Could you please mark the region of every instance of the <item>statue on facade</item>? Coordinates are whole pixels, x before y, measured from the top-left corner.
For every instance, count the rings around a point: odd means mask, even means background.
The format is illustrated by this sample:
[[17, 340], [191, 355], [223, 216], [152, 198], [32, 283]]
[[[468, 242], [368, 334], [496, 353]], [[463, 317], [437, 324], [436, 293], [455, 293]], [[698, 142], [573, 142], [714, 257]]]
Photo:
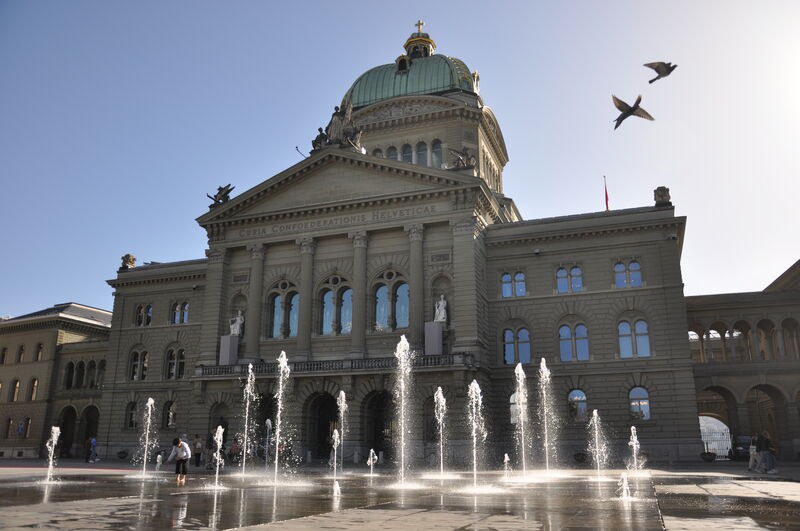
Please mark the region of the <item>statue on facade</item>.
[[656, 206], [672, 206], [670, 194], [668, 188], [664, 186], [658, 186], [654, 191], [654, 200]]
[[344, 118], [343, 113], [337, 105], [325, 130], [325, 135], [327, 136], [329, 144], [340, 143], [342, 139], [344, 126]]
[[312, 142], [312, 149], [316, 150], [321, 148], [328, 144], [328, 139], [327, 135], [321, 127], [318, 130], [318, 134]]
[[213, 200], [215, 202], [209, 207], [212, 208], [221, 204], [228, 202], [230, 198], [230, 194], [235, 187], [230, 184], [218, 187], [218, 189], [214, 196], [206, 194], [208, 198]]
[[363, 130], [355, 125], [352, 118], [352, 104], [348, 98], [345, 104], [344, 108], [336, 107], [327, 126], [324, 131], [319, 127], [318, 134], [312, 142], [313, 149], [319, 149], [327, 146], [344, 147], [351, 147], [357, 151], [361, 151], [361, 147], [360, 140]]
[[438, 300], [435, 305], [435, 311], [434, 322], [447, 322], [447, 303], [444, 295], [442, 294]]
[[475, 156], [470, 154], [469, 149], [465, 147], [462, 151], [460, 151], [450, 148], [447, 149], [454, 158], [453, 164], [447, 169], [455, 170], [470, 169], [475, 167], [477, 163]]
[[244, 316], [242, 310], [238, 310], [237, 315], [230, 319], [230, 335], [242, 336], [244, 321], [245, 321]]
[[121, 256], [121, 265], [120, 269], [132, 269], [136, 267], [136, 257], [129, 253]]

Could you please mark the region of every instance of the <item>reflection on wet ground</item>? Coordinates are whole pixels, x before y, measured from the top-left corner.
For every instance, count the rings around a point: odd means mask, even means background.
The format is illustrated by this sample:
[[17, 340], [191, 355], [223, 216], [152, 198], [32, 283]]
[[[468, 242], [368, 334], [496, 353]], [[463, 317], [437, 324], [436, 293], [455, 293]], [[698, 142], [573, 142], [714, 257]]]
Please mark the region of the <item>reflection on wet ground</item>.
[[469, 480], [414, 479], [421, 487], [410, 491], [390, 487], [397, 480], [389, 475], [367, 478], [353, 473], [338, 477], [342, 496], [332, 496], [332, 481], [320, 473], [308, 473], [299, 478], [292, 478], [293, 486], [258, 485], [263, 480], [229, 475], [219, 478], [225, 489], [216, 491], [208, 487], [214, 478], [190, 476], [186, 486], [176, 488], [169, 473], [147, 480], [125, 475], [66, 475], [54, 485], [43, 485], [32, 479], [0, 479], [0, 527], [163, 529], [173, 527], [191, 529], [222, 529], [278, 523], [275, 527], [290, 529], [324, 528], [328, 529], [379, 528], [383, 531], [437, 528], [496, 529], [555, 529], [572, 528], [615, 529], [641, 529], [731, 527], [743, 529], [800, 527], [800, 484], [794, 482], [673, 474], [631, 477], [632, 501], [619, 499], [615, 477], [610, 474], [607, 481], [596, 481], [588, 472], [575, 471], [556, 477], [538, 476], [527, 482], [503, 482], [500, 474], [481, 474], [481, 485], [495, 487], [475, 495], [464, 489]]

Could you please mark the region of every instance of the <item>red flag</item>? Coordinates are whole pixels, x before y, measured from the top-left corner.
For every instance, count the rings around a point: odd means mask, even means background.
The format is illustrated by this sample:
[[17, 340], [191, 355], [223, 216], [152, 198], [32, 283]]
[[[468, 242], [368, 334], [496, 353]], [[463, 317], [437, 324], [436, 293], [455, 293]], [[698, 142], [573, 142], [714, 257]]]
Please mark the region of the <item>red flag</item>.
[[606, 182], [606, 178], [604, 175], [604, 179], [605, 199], [605, 207], [606, 211], [609, 211], [609, 197]]

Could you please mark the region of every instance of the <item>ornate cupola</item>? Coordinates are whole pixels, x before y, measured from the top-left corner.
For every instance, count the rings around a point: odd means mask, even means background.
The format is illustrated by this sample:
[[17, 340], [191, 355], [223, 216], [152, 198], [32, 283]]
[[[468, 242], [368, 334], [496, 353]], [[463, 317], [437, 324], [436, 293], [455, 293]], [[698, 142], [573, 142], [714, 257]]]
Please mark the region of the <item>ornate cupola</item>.
[[435, 52], [435, 44], [428, 34], [421, 31], [424, 21], [420, 20], [416, 23], [417, 32], [411, 34], [404, 45], [406, 51], [406, 55], [412, 60], [418, 58], [432, 56]]

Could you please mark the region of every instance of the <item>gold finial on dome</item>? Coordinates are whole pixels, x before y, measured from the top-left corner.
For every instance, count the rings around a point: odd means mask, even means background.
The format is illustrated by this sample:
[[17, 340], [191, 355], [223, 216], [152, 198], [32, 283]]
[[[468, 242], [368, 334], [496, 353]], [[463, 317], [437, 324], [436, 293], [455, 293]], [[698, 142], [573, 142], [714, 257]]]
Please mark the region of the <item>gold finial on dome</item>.
[[427, 57], [435, 53], [435, 44], [428, 34], [422, 32], [422, 28], [426, 23], [420, 18], [415, 24], [417, 32], [412, 34], [407, 40], [404, 46], [407, 56], [412, 59], [423, 57]]
[[422, 32], [422, 28], [425, 24], [426, 23], [422, 20], [420, 19], [416, 22], [415, 26], [417, 27], [417, 32], [420, 33]]

